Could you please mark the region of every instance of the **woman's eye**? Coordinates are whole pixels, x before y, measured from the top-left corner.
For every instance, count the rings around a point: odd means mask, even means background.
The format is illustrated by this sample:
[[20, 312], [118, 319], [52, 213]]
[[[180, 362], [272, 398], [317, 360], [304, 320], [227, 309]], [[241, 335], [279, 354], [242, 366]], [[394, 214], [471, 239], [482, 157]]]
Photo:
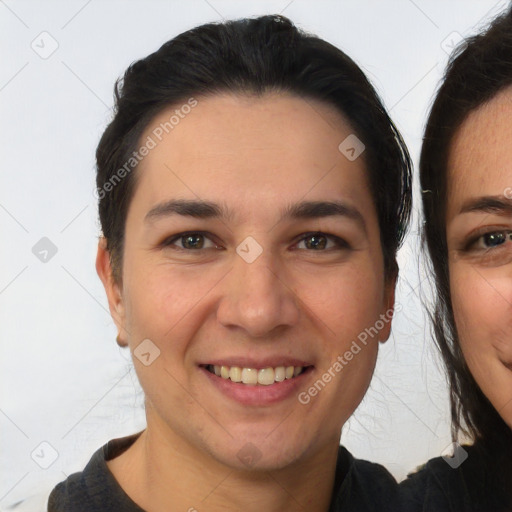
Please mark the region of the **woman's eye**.
[[504, 244], [509, 240], [512, 240], [512, 231], [497, 231], [493, 232], [486, 233], [478, 237], [474, 242], [473, 247], [477, 249], [481, 249], [485, 250], [494, 248]]
[[512, 230], [500, 229], [491, 231], [489, 226], [487, 232], [474, 233], [461, 248], [460, 255], [469, 258], [472, 262], [485, 267], [497, 267], [512, 264]]
[[[340, 238], [332, 235], [328, 235], [321, 233], [312, 233], [307, 235], [302, 238], [298, 245], [304, 244], [305, 249], [310, 250], [317, 251], [321, 251], [325, 249], [331, 249], [336, 247], [341, 248], [348, 248], [348, 244]], [[333, 241], [332, 246], [327, 248], [329, 241]]]
[[199, 233], [184, 233], [165, 240], [162, 245], [165, 247], [170, 246], [175, 246], [179, 249], [186, 250], [195, 250], [213, 248], [218, 248], [218, 245], [216, 244], [209, 238], [205, 234]]

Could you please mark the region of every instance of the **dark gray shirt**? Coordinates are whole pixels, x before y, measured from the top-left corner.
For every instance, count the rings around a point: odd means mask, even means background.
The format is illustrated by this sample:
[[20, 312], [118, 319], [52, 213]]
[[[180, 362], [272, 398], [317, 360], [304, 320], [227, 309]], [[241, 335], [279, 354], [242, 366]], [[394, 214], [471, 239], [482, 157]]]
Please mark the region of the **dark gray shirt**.
[[[465, 452], [463, 462], [455, 467], [450, 466], [442, 457], [432, 459], [416, 472], [410, 475], [399, 485], [400, 503], [400, 510], [404, 512], [512, 512], [512, 481], [507, 484], [499, 479], [502, 475], [496, 458], [480, 443], [470, 446], [462, 446]], [[512, 458], [512, 452], [507, 457]]]
[[[112, 440], [96, 451], [83, 471], [70, 475], [67, 479], [56, 486], [49, 497], [48, 512], [144, 512], [122, 489], [108, 468], [106, 462], [118, 456], [131, 446], [140, 434]], [[334, 488], [329, 512], [344, 511], [342, 512], [396, 511], [397, 483], [388, 471], [380, 465], [356, 459], [345, 448], [340, 446], [338, 455]]]

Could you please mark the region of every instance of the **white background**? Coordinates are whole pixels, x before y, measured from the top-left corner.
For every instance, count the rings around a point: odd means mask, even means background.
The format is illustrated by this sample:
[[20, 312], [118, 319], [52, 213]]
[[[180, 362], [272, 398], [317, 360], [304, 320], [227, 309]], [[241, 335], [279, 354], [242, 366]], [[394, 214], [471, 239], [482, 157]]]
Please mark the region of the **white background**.
[[[434, 92], [446, 64], [451, 41], [474, 33], [507, 5], [507, 1], [388, 0], [362, 1], [227, 1], [223, 0], [161, 1], [26, 1], [0, 0], [0, 107], [2, 154], [0, 165], [0, 223], [2, 239], [0, 254], [0, 462], [0, 510], [43, 510], [47, 493], [70, 473], [81, 470], [95, 450], [107, 441], [144, 428], [143, 398], [127, 351], [118, 348], [104, 292], [93, 266], [99, 229], [94, 191], [94, 152], [100, 136], [110, 117], [114, 82], [131, 62], [145, 56], [180, 32], [208, 21], [281, 12], [298, 25], [343, 49], [361, 65], [381, 95], [417, 163], [424, 121]], [[426, 459], [439, 455], [450, 442], [447, 391], [420, 300], [429, 291], [420, 264], [417, 230], [419, 205], [416, 200], [412, 230], [398, 258], [402, 269], [396, 297], [402, 308], [393, 321], [393, 336], [381, 349], [376, 372], [367, 396], [343, 432], [342, 441], [355, 456], [383, 463], [399, 480]], [[32, 248], [42, 237], [50, 238], [58, 252], [45, 264], [32, 253]], [[32, 451], [50, 457], [53, 449], [39, 444], [45, 440], [59, 455], [49, 469], [42, 469], [31, 457]], [[46, 60], [40, 57], [30, 45], [51, 50], [51, 38], [42, 32], [47, 31], [59, 46]]]

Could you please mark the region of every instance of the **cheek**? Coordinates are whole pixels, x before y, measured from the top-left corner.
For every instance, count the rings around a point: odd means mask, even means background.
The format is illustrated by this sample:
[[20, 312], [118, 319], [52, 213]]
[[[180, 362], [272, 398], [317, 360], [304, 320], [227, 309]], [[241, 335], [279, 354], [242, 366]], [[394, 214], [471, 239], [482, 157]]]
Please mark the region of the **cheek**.
[[502, 362], [512, 360], [512, 277], [507, 275], [509, 270], [504, 267], [490, 269], [464, 269], [460, 272], [455, 271], [451, 280], [452, 298], [456, 325], [462, 351], [468, 366], [478, 385], [505, 421], [512, 426], [512, 374]]
[[387, 316], [383, 315], [383, 276], [374, 276], [367, 266], [364, 270], [355, 268], [351, 271], [328, 279], [322, 296], [323, 302], [313, 306], [311, 301], [308, 305], [320, 320], [317, 325], [320, 329], [324, 323], [329, 328], [324, 330], [322, 351], [325, 357], [323, 371], [328, 371], [336, 361], [342, 365], [342, 369], [333, 368], [338, 376], [332, 389], [342, 388], [345, 396], [362, 397], [373, 372], [379, 345], [378, 341], [388, 337], [382, 333], [387, 331], [391, 322], [391, 315]]
[[303, 304], [315, 313], [316, 317], [338, 334], [364, 329], [374, 323], [382, 311], [384, 288], [384, 280], [379, 263], [370, 256], [356, 260], [352, 263], [328, 269], [307, 269], [302, 272], [298, 271], [291, 274], [289, 279], [293, 282], [293, 288]]
[[168, 339], [178, 340], [174, 333], [179, 332], [184, 326], [189, 325], [192, 319], [197, 323], [202, 308], [201, 304], [219, 281], [216, 273], [196, 270], [171, 268], [161, 265], [140, 269], [139, 273], [133, 273], [131, 283], [126, 295], [128, 301], [127, 318], [134, 332], [144, 336], [152, 335], [161, 341]]
[[[150, 264], [146, 262], [125, 260], [125, 291], [127, 326], [134, 346], [145, 338], [151, 339], [161, 348], [163, 357], [170, 363], [177, 360], [180, 353], [186, 358], [187, 351], [201, 335], [196, 334], [202, 329], [220, 329], [215, 314], [222, 301], [232, 301], [237, 292], [236, 283], [228, 273], [231, 265], [173, 265], [169, 263]], [[299, 310], [300, 322], [305, 329], [315, 330], [327, 361], [335, 358], [362, 334], [368, 343], [363, 349], [375, 345], [378, 338], [374, 327], [382, 312], [383, 282], [379, 261], [369, 255], [367, 258], [354, 259], [354, 263], [328, 267], [319, 263], [293, 267], [282, 267], [278, 273], [279, 279], [275, 284], [275, 292], [287, 294], [287, 300], [295, 301]], [[364, 335], [370, 329], [371, 335]]]
[[462, 350], [469, 365], [475, 367], [480, 367], [497, 358], [497, 354], [505, 348], [510, 347], [510, 341], [512, 337], [512, 275], [508, 275], [509, 270], [502, 267], [491, 269], [482, 269], [467, 265], [454, 266], [450, 283], [455, 321]]

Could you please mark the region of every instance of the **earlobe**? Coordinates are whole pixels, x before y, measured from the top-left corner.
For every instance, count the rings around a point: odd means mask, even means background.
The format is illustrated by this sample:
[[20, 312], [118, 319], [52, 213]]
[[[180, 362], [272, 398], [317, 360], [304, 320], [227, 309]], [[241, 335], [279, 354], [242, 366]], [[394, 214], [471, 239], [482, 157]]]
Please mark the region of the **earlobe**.
[[119, 346], [127, 346], [125, 326], [125, 317], [124, 304], [122, 294], [122, 290], [120, 284], [114, 279], [109, 251], [107, 249], [107, 242], [106, 238], [102, 236], [99, 240], [96, 261], [96, 270], [100, 279], [102, 282], [106, 292], [109, 306], [109, 310], [118, 330], [118, 334], [116, 340]]
[[128, 343], [124, 337], [123, 338], [121, 332], [119, 332], [116, 337], [116, 341], [119, 346], [122, 347], [127, 347], [128, 345]]

